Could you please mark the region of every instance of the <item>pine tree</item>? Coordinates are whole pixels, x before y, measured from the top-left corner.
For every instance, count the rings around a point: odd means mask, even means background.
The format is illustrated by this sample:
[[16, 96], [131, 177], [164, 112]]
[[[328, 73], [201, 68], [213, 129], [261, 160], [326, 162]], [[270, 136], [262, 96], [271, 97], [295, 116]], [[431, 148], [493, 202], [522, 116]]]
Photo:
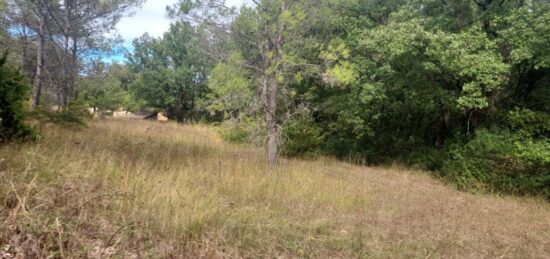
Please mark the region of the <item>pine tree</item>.
[[24, 102], [28, 96], [29, 88], [27, 84], [24, 80], [24, 76], [19, 70], [15, 69], [7, 64], [7, 54], [4, 54], [0, 59], [0, 142], [4, 142], [8, 140], [26, 138], [32, 135], [32, 129], [28, 126], [24, 124], [25, 114]]

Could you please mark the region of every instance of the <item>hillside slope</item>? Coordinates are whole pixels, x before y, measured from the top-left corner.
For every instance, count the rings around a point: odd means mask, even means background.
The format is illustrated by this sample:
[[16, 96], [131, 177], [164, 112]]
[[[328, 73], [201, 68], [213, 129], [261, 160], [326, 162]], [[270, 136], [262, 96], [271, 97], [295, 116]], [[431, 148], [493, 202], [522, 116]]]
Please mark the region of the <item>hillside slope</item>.
[[467, 257], [550, 258], [550, 203], [530, 198], [500, 197], [464, 193], [445, 185], [423, 172], [415, 171], [354, 166], [331, 159], [313, 161], [285, 160], [277, 170], [268, 170], [261, 149], [222, 143], [211, 128], [128, 120], [103, 120], [92, 122], [87, 129], [71, 130], [48, 126], [43, 129], [43, 137], [35, 143], [11, 144], [0, 148], [0, 253], [0, 257], [18, 256], [79, 258], [132, 257], [283, 257], [347, 258], [352, 257]]

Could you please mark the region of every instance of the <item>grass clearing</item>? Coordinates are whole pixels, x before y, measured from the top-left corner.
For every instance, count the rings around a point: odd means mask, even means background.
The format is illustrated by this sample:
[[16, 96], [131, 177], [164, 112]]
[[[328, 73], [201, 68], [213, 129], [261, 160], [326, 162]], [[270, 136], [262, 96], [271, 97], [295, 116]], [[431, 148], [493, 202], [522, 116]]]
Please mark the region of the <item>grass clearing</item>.
[[327, 157], [315, 161], [283, 160], [277, 170], [268, 170], [262, 150], [252, 147], [234, 145], [222, 142], [211, 128], [204, 126], [184, 126], [168, 123], [126, 120], [96, 120], [85, 129], [72, 130], [49, 126], [43, 128], [43, 137], [35, 143], [11, 144], [0, 148], [0, 250], [17, 256], [74, 258], [85, 257], [217, 257], [315, 257], [319, 258], [380, 257], [499, 257], [550, 258], [550, 204], [541, 199], [469, 194], [455, 190], [421, 171], [354, 166]]

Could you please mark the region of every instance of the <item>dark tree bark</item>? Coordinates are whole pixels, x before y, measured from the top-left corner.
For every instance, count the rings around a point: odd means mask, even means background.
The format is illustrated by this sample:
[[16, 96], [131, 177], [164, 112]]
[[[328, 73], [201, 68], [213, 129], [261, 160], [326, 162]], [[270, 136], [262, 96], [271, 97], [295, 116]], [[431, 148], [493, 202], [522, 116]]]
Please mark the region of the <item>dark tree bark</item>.
[[[275, 33], [270, 33], [268, 29], [269, 24], [266, 24], [264, 29], [266, 38], [264, 45], [262, 48], [263, 72], [262, 91], [265, 109], [265, 115], [267, 134], [266, 152], [268, 161], [271, 166], [275, 166], [277, 164], [280, 142], [277, 115], [276, 117], [278, 103], [277, 100], [279, 89], [278, 77], [281, 72], [282, 68], [283, 47], [284, 41], [283, 35], [284, 31], [284, 27], [281, 21], [278, 21], [278, 26]], [[286, 6], [285, 1], [282, 1], [280, 8], [280, 13], [286, 12]]]
[[450, 124], [450, 113], [447, 109], [443, 108], [441, 108], [441, 122], [438, 134], [437, 135], [435, 146], [439, 148], [443, 146], [449, 132]]
[[36, 72], [35, 76], [32, 103], [32, 107], [35, 108], [39, 105], [42, 91], [43, 79], [44, 57], [46, 33], [46, 16], [45, 11], [46, 5], [41, 1], [36, 1], [37, 10], [37, 14], [39, 19], [38, 37], [37, 51]]
[[70, 76], [68, 90], [69, 96], [70, 96], [75, 99], [79, 98], [75, 90], [75, 81], [78, 75], [78, 38], [75, 32], [75, 34], [72, 38], [71, 60], [70, 65], [71, 63]]

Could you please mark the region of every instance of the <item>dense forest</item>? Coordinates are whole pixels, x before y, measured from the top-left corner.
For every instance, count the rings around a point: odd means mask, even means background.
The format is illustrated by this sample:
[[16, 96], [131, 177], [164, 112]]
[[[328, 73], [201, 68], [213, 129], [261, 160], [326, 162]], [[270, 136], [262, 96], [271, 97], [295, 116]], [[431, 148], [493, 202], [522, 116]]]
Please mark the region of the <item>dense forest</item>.
[[[121, 16], [142, 1], [89, 1], [10, 0], [0, 2], [0, 48], [8, 51], [8, 61], [2, 60], [2, 94], [9, 93], [15, 84], [3, 73], [22, 74], [14, 80], [31, 86], [17, 95], [30, 100], [30, 105], [17, 104], [17, 113], [26, 106], [35, 108], [56, 106], [61, 113], [90, 107], [95, 112], [107, 114], [118, 111], [158, 110], [179, 123], [211, 123], [219, 126], [219, 134], [227, 141], [265, 145], [267, 160], [275, 167], [280, 156], [310, 158], [328, 156], [368, 165], [403, 164], [425, 168], [461, 189], [522, 195], [540, 195], [550, 199], [550, 2], [546, 0], [462, 0], [450, 1], [428, 0], [255, 0], [240, 8], [227, 6], [223, 0], [182, 0], [166, 9], [173, 22], [163, 37], [155, 38], [146, 34], [133, 42], [133, 51], [126, 53], [125, 63], [107, 63], [103, 58], [118, 42], [106, 37]], [[4, 119], [2, 114], [2, 139], [18, 134], [4, 129], [16, 124], [25, 132], [30, 129]]]

